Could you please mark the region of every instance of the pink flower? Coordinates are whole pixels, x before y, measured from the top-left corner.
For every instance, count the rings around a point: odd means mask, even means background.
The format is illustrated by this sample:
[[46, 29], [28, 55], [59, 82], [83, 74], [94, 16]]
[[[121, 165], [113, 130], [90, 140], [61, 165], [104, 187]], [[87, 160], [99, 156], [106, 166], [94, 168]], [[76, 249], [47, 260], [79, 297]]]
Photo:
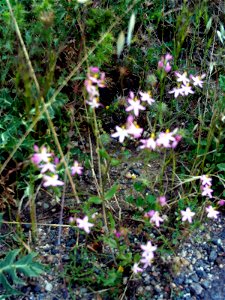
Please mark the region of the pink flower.
[[205, 186], [201, 186], [202, 192], [202, 196], [209, 196], [207, 197], [212, 198], [212, 194], [213, 190], [209, 187], [211, 186], [206, 185]]
[[173, 149], [175, 149], [182, 138], [182, 136], [180, 135], [176, 135], [175, 138], [176, 139], [172, 142], [171, 147]]
[[145, 213], [145, 217], [151, 217], [155, 214], [155, 210], [150, 210], [149, 212]]
[[162, 206], [165, 206], [167, 202], [166, 199], [166, 197], [165, 196], [161, 196], [157, 198], [158, 203]]
[[156, 142], [154, 138], [155, 137], [151, 137], [147, 139], [141, 139], [140, 141], [143, 145], [140, 146], [140, 149], [144, 149], [145, 148], [155, 150], [156, 146]]
[[119, 142], [122, 143], [123, 143], [124, 139], [129, 136], [127, 130], [127, 129], [119, 127], [120, 126], [116, 126], [116, 131], [118, 131], [114, 133], [110, 136], [116, 138], [118, 137], [119, 138]]
[[173, 59], [173, 56], [169, 53], [168, 52], [165, 56], [165, 61], [169, 61]]
[[202, 175], [201, 177], [200, 175], [200, 180], [202, 185], [205, 186], [207, 185], [210, 186], [212, 185], [212, 178], [211, 178], [207, 175]]
[[164, 67], [164, 64], [163, 60], [160, 60], [158, 63], [158, 68], [161, 69]]
[[88, 93], [91, 100], [94, 98], [98, 98], [99, 97], [99, 93], [96, 86], [91, 84], [93, 83], [89, 80], [85, 80], [85, 83], [86, 89]]
[[158, 137], [156, 141], [157, 146], [163, 146], [165, 148], [171, 148], [171, 142], [174, 142], [176, 140], [174, 136], [175, 133], [176, 135], [177, 129], [176, 129], [171, 132], [168, 131], [168, 130], [165, 132], [161, 132]]
[[209, 218], [213, 218], [217, 219], [219, 212], [217, 211], [210, 205], [211, 206], [206, 207], [206, 212], [208, 213], [207, 216]]
[[224, 199], [220, 199], [218, 202], [218, 203], [220, 206], [224, 206], [225, 204], [225, 200]]
[[169, 62], [167, 62], [165, 67], [164, 68], [165, 72], [168, 73], [170, 72], [172, 68]]
[[139, 138], [141, 135], [143, 131], [143, 128], [140, 128], [137, 124], [136, 126], [133, 122], [128, 129], [127, 127], [127, 130], [128, 134], [132, 135], [134, 138]]
[[192, 218], [195, 214], [195, 213], [191, 211], [189, 207], [185, 209], [187, 210], [185, 211], [181, 210], [182, 220], [183, 221], [189, 220], [187, 221], [190, 223], [192, 223]]
[[52, 163], [51, 162], [47, 162], [46, 164], [39, 165], [40, 170], [41, 168], [41, 173], [45, 173], [45, 172], [49, 171], [53, 173], [55, 173], [56, 166]]
[[128, 116], [126, 124], [128, 134], [132, 135], [135, 138], [139, 138], [141, 135], [143, 131], [143, 128], [141, 128], [135, 123], [137, 122], [133, 122], [134, 118], [131, 114], [130, 116]]
[[116, 238], [120, 238], [122, 236], [121, 232], [114, 230], [113, 232]]
[[159, 212], [157, 210], [152, 217], [150, 219], [150, 223], [156, 223], [154, 224], [158, 227], [160, 227], [160, 222], [163, 222], [163, 219], [159, 216]]
[[139, 94], [141, 95], [141, 101], [146, 102], [150, 105], [152, 105], [155, 101], [152, 97], [151, 93], [149, 92], [141, 92], [140, 90]]
[[82, 173], [83, 167], [78, 163], [79, 162], [75, 160], [73, 166], [71, 168], [71, 175], [76, 175], [74, 174], [82, 175]]
[[143, 271], [143, 269], [138, 266], [138, 263], [134, 263], [133, 267], [132, 268], [133, 273], [137, 274], [138, 273]]
[[47, 150], [47, 148], [43, 146], [39, 149], [39, 148], [36, 144], [34, 147], [34, 151], [38, 153], [33, 154], [32, 158], [31, 159], [34, 164], [38, 165], [41, 161], [48, 162], [49, 162], [49, 157], [53, 156], [52, 155], [52, 153], [48, 153]]
[[165, 72], [168, 73], [170, 72], [172, 67], [171, 66], [169, 62], [169, 61], [173, 59], [172, 54], [171, 56], [168, 52], [165, 56], [166, 57], [162, 56], [160, 61], [158, 63], [158, 68], [160, 69], [164, 69]]
[[86, 216], [82, 219], [78, 218], [76, 220], [78, 228], [83, 229], [86, 233], [90, 233], [90, 228], [94, 226], [94, 224], [88, 222], [88, 216]]
[[91, 66], [90, 68], [90, 72], [95, 73], [99, 73], [99, 69], [100, 68]]
[[58, 175], [56, 174], [52, 176], [44, 175], [43, 177], [44, 181], [43, 185], [44, 187], [53, 186], [60, 186], [64, 185], [64, 182], [59, 180], [58, 179]]

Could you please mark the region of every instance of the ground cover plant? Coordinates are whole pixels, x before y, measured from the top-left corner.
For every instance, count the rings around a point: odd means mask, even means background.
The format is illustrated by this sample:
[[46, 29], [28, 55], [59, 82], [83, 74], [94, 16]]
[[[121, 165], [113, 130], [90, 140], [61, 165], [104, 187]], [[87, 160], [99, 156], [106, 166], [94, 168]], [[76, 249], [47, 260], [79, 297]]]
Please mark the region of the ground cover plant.
[[[70, 255], [60, 268], [60, 275], [70, 295], [75, 299], [74, 289], [85, 286], [98, 299], [129, 299], [135, 292], [142, 273], [156, 264], [163, 264], [168, 256], [175, 256], [178, 245], [207, 219], [218, 219], [224, 211], [225, 199], [224, 125], [225, 121], [225, 76], [222, 63], [225, 34], [223, 25], [224, 19], [220, 2], [202, 1], [96, 1], [66, 0], [10, 1], [0, 1], [1, 68], [0, 101], [1, 110], [0, 137], [1, 222], [0, 299], [14, 299], [13, 295], [22, 294], [22, 286], [26, 284], [26, 277], [44, 276], [52, 265], [43, 261], [37, 246], [40, 236], [40, 228], [57, 228], [55, 247], [62, 246], [66, 233], [71, 241]], [[49, 211], [49, 207], [54, 207], [54, 218]]]

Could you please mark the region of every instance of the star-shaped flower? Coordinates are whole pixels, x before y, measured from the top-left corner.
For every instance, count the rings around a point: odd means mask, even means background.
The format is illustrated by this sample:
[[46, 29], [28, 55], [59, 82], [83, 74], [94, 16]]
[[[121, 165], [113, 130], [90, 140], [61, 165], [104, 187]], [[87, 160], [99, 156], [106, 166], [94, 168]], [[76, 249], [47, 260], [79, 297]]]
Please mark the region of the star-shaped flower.
[[132, 268], [133, 273], [137, 274], [138, 273], [143, 271], [143, 269], [138, 266], [139, 264], [138, 263], [134, 263], [133, 267]]
[[49, 161], [49, 157], [53, 156], [52, 155], [52, 153], [48, 153], [47, 150], [47, 148], [43, 146], [39, 149], [39, 148], [36, 144], [34, 147], [34, 151], [38, 153], [36, 153], [34, 154], [31, 159], [33, 163], [37, 165], [42, 161], [48, 163]]
[[211, 178], [207, 175], [202, 175], [201, 177], [200, 175], [201, 184], [204, 186], [208, 185], [209, 186], [213, 185], [212, 184], [212, 178]]
[[86, 101], [87, 104], [92, 108], [99, 108], [97, 107], [102, 106], [101, 102], [100, 104], [99, 101], [98, 97], [93, 97], [90, 101]]
[[192, 218], [195, 214], [195, 213], [191, 211], [189, 207], [185, 209], [187, 210], [185, 211], [181, 210], [182, 220], [183, 221], [189, 220], [187, 221], [190, 223], [192, 223]]
[[157, 146], [163, 146], [165, 148], [170, 148], [171, 146], [171, 142], [174, 142], [176, 140], [174, 136], [175, 133], [176, 135], [177, 129], [176, 129], [171, 132], [169, 131], [163, 132], [162, 131], [159, 135], [156, 141]]
[[181, 82], [185, 85], [187, 85], [190, 81], [187, 77], [187, 72], [185, 72], [182, 74], [181, 74], [177, 72], [175, 72], [175, 74], [177, 77], [177, 82]]
[[71, 175], [76, 175], [74, 174], [82, 175], [82, 173], [83, 167], [78, 163], [79, 162], [75, 160], [73, 166], [71, 168]]
[[45, 173], [45, 172], [49, 171], [53, 173], [55, 173], [55, 168], [56, 168], [55, 164], [51, 163], [52, 162], [48, 162], [45, 164], [39, 165], [40, 170], [41, 168], [41, 173]]
[[119, 137], [119, 142], [122, 143], [123, 143], [124, 139], [130, 135], [128, 134], [127, 129], [117, 126], [116, 127], [116, 131], [118, 132], [113, 133], [111, 136], [115, 138]]
[[206, 207], [206, 212], [208, 213], [207, 216], [209, 218], [213, 218], [217, 219], [219, 212], [217, 211], [210, 205], [211, 206]]
[[138, 99], [134, 99], [136, 100], [130, 99], [128, 99], [128, 101], [130, 105], [130, 107], [129, 105], [126, 109], [126, 111], [132, 111], [132, 110], [134, 111], [134, 115], [137, 116], [139, 116], [139, 110], [145, 110], [146, 108], [140, 104], [142, 102]]
[[140, 149], [144, 149], [145, 148], [155, 150], [156, 146], [156, 142], [154, 138], [155, 137], [151, 137], [147, 139], [141, 139], [140, 141], [143, 145], [140, 146]]
[[202, 84], [205, 83], [201, 80], [204, 78], [205, 78], [206, 74], [201, 74], [203, 75], [197, 76], [190, 75], [191, 80], [192, 78], [193, 84], [194, 86], [198, 86], [202, 88], [203, 87]]
[[159, 212], [157, 210], [152, 217], [150, 219], [150, 223], [156, 223], [154, 224], [158, 227], [160, 227], [160, 222], [163, 222], [163, 219], [159, 216]]
[[142, 256], [145, 257], [150, 257], [152, 259], [154, 256], [154, 251], [156, 251], [157, 247], [158, 246], [153, 246], [151, 242], [152, 241], [148, 241], [146, 245], [141, 245], [141, 249], [143, 250]]
[[143, 267], [145, 269], [150, 266], [152, 265], [152, 258], [149, 256], [145, 256], [147, 257], [144, 257], [139, 261], [144, 264]]
[[169, 90], [169, 94], [170, 94], [174, 93], [174, 97], [176, 98], [180, 95], [182, 95], [183, 97], [184, 93], [182, 88], [173, 88], [170, 92]]
[[151, 93], [149, 92], [141, 92], [140, 90], [139, 94], [141, 95], [141, 101], [146, 102], [150, 105], [152, 105], [155, 101], [152, 97]]
[[212, 197], [213, 190], [209, 187], [211, 186], [206, 185], [205, 186], [201, 186], [202, 192], [202, 196], [206, 196], [207, 197], [208, 195], [209, 198], [213, 198]]
[[88, 216], [86, 216], [82, 219], [78, 218], [76, 220], [78, 228], [83, 229], [86, 233], [90, 233], [90, 228], [94, 226], [94, 224], [88, 222]]
[[56, 174], [52, 176], [44, 175], [43, 177], [44, 181], [43, 185], [44, 187], [53, 186], [60, 186], [64, 185], [64, 182], [59, 180], [58, 179], [58, 175]]
[[181, 87], [183, 93], [186, 97], [188, 94], [194, 94], [194, 91], [193, 91], [191, 86], [187, 84], [188, 85], [183, 84]]

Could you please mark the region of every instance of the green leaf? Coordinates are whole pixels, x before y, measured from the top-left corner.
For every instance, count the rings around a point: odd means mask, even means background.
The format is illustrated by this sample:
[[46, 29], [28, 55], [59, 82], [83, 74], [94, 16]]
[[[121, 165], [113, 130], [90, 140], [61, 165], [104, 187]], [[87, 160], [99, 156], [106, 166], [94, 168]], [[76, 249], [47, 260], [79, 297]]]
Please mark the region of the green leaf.
[[111, 238], [107, 238], [105, 241], [111, 248], [116, 249], [117, 247], [117, 243], [115, 239]]
[[144, 206], [145, 202], [143, 198], [141, 197], [137, 197], [136, 201], [136, 205], [139, 207], [140, 207]]
[[142, 192], [143, 191], [145, 187], [143, 186], [142, 182], [135, 182], [134, 185], [134, 189], [139, 192]]
[[115, 230], [115, 221], [112, 214], [109, 212], [108, 213], [110, 228], [113, 230]]
[[99, 149], [99, 155], [103, 158], [108, 160], [110, 157], [105, 149]]
[[147, 195], [146, 198], [147, 203], [153, 205], [151, 204], [155, 204], [156, 200], [156, 197], [153, 195]]
[[218, 169], [221, 171], [225, 171], [225, 163], [219, 163], [221, 164], [217, 164]]
[[24, 256], [20, 259], [16, 259], [21, 249], [16, 249], [9, 252], [5, 257], [5, 258], [0, 261], [0, 283], [3, 288], [3, 294], [6, 290], [7, 294], [6, 298], [12, 296], [10, 295], [15, 295], [20, 294], [14, 287], [15, 284], [19, 285], [23, 285], [26, 283], [17, 275], [21, 274], [31, 277], [35, 277], [40, 275], [44, 270], [44, 266], [37, 262], [33, 261], [33, 259], [37, 254], [33, 252], [28, 254], [29, 255]]
[[115, 186], [112, 186], [110, 190], [107, 192], [106, 191], [105, 197], [104, 195], [105, 200], [109, 200], [114, 196], [118, 189], [118, 185], [113, 185]]
[[89, 198], [88, 201], [90, 203], [97, 204], [101, 204], [102, 203], [102, 199], [99, 197], [97, 196], [93, 196]]
[[112, 166], [116, 166], [120, 164], [121, 163], [120, 160], [119, 160], [112, 158], [111, 160], [111, 164]]

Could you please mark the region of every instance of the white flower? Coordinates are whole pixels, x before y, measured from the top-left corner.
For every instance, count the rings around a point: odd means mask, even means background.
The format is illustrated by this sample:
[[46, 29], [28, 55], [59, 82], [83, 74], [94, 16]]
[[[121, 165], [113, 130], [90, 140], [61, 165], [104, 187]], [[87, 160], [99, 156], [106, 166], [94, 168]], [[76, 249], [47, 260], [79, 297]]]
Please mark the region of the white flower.
[[143, 271], [143, 269], [138, 266], [138, 263], [134, 263], [133, 268], [132, 266], [132, 271], [136, 274]]
[[76, 219], [77, 225], [80, 229], [85, 229], [83, 230], [87, 233], [90, 233], [90, 228], [94, 226], [94, 224], [88, 222], [88, 216], [86, 216], [82, 219], [78, 218]]
[[119, 137], [119, 142], [122, 143], [123, 143], [124, 139], [129, 136], [127, 130], [127, 129], [119, 127], [120, 126], [116, 126], [116, 131], [118, 132], [113, 133], [111, 136], [115, 138]]
[[192, 223], [192, 218], [195, 214], [195, 213], [191, 211], [189, 207], [185, 209], [187, 210], [185, 211], [181, 210], [182, 220], [183, 221], [189, 220], [187, 221], [190, 223]]
[[56, 174], [52, 176], [44, 175], [43, 177], [44, 181], [43, 185], [44, 187], [53, 186], [60, 186], [64, 185], [64, 182], [59, 180], [58, 179], [58, 175]]
[[151, 97], [151, 93], [149, 92], [139, 92], [139, 93], [141, 96], [141, 101], [145, 102], [145, 101], [150, 105], [151, 105], [156, 101]]
[[181, 82], [185, 85], [187, 85], [190, 81], [187, 77], [187, 72], [185, 72], [182, 74], [181, 74], [177, 72], [175, 72], [175, 74], [177, 77], [177, 82]]
[[194, 86], [198, 86], [202, 88], [203, 87], [202, 84], [205, 83], [201, 80], [204, 78], [205, 78], [206, 74], [202, 74], [204, 75], [196, 76], [191, 75], [190, 78], [192, 79], [193, 83]]
[[206, 207], [206, 212], [208, 213], [207, 216], [209, 218], [213, 218], [217, 219], [219, 212], [217, 211], [210, 205], [211, 206]]
[[137, 116], [139, 115], [139, 110], [145, 110], [146, 108], [140, 104], [141, 101], [137, 99], [137, 100], [128, 99], [128, 101], [130, 105], [130, 107], [129, 105], [126, 109], [126, 111], [132, 111], [132, 110], [134, 111], [134, 115]]

